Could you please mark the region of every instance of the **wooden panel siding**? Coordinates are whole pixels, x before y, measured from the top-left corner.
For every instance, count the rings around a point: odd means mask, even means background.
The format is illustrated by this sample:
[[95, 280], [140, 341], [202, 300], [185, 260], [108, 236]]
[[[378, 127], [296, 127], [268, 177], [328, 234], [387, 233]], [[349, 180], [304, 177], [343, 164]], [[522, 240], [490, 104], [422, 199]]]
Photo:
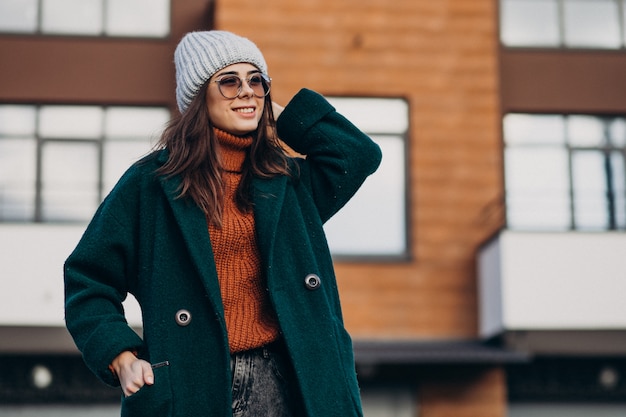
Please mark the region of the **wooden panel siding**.
[[250, 0], [231, 0], [217, 3], [215, 27], [236, 32], [255, 40], [264, 52], [273, 80], [274, 99], [284, 102], [303, 85], [329, 95], [404, 97], [410, 104], [409, 182], [411, 259], [403, 263], [337, 263], [347, 326], [356, 338], [428, 339], [435, 338], [471, 338], [476, 336], [477, 308], [474, 265], [477, 246], [501, 225], [501, 214], [492, 214], [492, 207], [498, 205], [501, 192], [501, 154], [499, 113], [496, 0], [433, 1], [429, 0], [371, 1], [308, 1], [270, 0], [260, 5]]

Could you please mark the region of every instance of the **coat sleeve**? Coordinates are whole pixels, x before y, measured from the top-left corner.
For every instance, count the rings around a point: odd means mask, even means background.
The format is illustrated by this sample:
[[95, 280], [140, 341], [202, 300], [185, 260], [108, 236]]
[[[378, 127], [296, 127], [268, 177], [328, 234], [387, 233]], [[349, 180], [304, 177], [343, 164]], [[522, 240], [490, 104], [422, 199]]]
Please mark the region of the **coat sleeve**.
[[371, 139], [340, 114], [320, 95], [310, 90], [302, 89], [287, 105], [277, 121], [278, 136], [288, 145], [297, 152], [306, 156], [300, 167], [300, 180], [309, 186], [322, 221], [325, 222], [347, 203], [369, 175], [373, 173], [379, 166], [382, 156], [380, 149]]
[[66, 325], [87, 365], [101, 380], [110, 385], [120, 384], [108, 368], [113, 359], [124, 350], [140, 350], [143, 343], [140, 337], [131, 329], [126, 321], [122, 304], [129, 290], [129, 276], [133, 275], [134, 255], [134, 227], [125, 213], [128, 209], [124, 200], [129, 190], [115, 189], [105, 200], [99, 208], [76, 247], [66, 261], [64, 267], [65, 301], [65, 315]]

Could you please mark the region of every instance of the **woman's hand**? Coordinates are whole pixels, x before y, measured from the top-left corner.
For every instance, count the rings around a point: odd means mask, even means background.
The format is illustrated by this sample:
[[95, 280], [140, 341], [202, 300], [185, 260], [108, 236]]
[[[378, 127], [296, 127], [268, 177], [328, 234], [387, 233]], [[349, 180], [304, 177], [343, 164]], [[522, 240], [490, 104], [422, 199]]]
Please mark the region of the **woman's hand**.
[[154, 382], [154, 376], [151, 365], [146, 361], [139, 359], [130, 351], [125, 351], [118, 355], [111, 364], [112, 368], [120, 381], [121, 387], [125, 396], [129, 396], [135, 393], [146, 384], [151, 386]]

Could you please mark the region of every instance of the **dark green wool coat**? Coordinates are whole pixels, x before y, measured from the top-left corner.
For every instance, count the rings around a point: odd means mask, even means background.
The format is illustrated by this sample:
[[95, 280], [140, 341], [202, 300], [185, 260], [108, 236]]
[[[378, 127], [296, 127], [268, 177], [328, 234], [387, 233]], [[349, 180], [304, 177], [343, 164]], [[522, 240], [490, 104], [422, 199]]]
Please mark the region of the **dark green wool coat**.
[[[155, 383], [122, 401], [122, 416], [209, 416], [222, 417], [231, 415], [230, 355], [220, 292], [205, 215], [189, 200], [177, 198], [178, 178], [167, 180], [153, 173], [167, 158], [166, 151], [159, 151], [129, 169], [99, 208], [76, 248], [65, 263], [66, 324], [90, 369], [109, 385], [119, 384], [107, 366], [123, 350], [136, 350], [140, 356], [153, 364], [168, 363], [155, 369]], [[333, 267], [322, 225], [345, 204], [380, 163], [381, 153], [377, 145], [344, 118], [321, 96], [309, 90], [302, 90], [293, 98], [277, 121], [278, 134], [293, 149], [308, 157], [293, 160], [300, 165], [299, 173], [292, 178], [281, 176], [266, 180], [253, 180], [254, 213], [264, 276], [296, 374], [308, 416], [357, 416], [362, 414], [353, 358], [351, 339], [344, 328]], [[134, 294], [141, 306], [143, 318], [143, 339], [127, 325], [121, 303], [128, 293]], [[307, 289], [304, 278], [310, 274], [318, 275], [322, 284], [316, 289]], [[176, 315], [183, 308], [192, 316], [185, 326], [177, 324]]]

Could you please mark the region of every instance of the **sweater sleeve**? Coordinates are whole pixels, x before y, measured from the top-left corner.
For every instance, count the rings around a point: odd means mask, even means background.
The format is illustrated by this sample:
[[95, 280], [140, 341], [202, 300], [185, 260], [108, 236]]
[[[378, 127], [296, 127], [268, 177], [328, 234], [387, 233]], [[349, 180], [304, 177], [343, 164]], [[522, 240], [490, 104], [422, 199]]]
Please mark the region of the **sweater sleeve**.
[[278, 136], [293, 149], [306, 157], [301, 163], [300, 181], [308, 186], [321, 218], [324, 223], [331, 217], [353, 196], [368, 176], [378, 168], [382, 157], [380, 149], [371, 139], [335, 110], [320, 94], [303, 88], [287, 105], [277, 121]]
[[130, 328], [125, 318], [122, 302], [126, 297], [128, 290], [128, 278], [132, 273], [132, 266], [134, 261], [133, 236], [133, 226], [118, 214], [124, 212], [123, 194], [129, 194], [116, 189], [105, 200], [96, 213], [76, 247], [64, 264], [65, 304], [65, 315], [66, 325], [87, 365], [101, 380], [110, 385], [120, 384], [108, 368], [114, 358], [124, 350], [140, 350], [143, 343], [141, 338]]

